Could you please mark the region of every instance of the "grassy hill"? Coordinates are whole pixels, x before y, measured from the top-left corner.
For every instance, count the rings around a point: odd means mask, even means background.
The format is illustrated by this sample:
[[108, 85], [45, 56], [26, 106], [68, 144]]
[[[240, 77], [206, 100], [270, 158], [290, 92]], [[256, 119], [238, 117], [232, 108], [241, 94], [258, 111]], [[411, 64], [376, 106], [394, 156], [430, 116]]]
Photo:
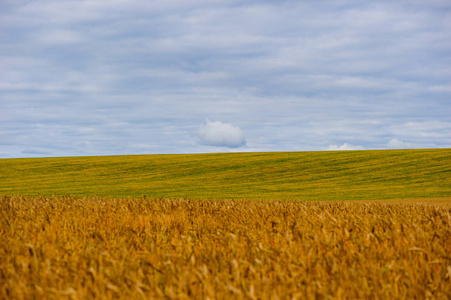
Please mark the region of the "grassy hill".
[[423, 149], [421, 150], [386, 150], [364, 151], [316, 152], [238, 153], [174, 155], [147, 155], [49, 158], [0, 159], [0, 195], [57, 195], [119, 197], [135, 197], [146, 196], [150, 197], [232, 199], [287, 199], [310, 200], [353, 200], [451, 197], [451, 149]]

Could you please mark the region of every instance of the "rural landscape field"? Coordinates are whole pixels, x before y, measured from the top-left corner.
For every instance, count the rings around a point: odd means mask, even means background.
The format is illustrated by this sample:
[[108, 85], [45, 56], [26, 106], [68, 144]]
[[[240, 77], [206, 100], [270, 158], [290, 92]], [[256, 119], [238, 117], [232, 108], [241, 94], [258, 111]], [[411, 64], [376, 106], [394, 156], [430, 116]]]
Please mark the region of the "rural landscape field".
[[131, 197], [213, 199], [273, 199], [302, 201], [319, 200], [365, 200], [431, 198], [451, 197], [451, 149], [426, 149], [421, 150], [355, 151], [248, 153], [229, 153], [186, 155], [154, 155], [75, 157], [8, 159], [0, 159], [0, 195], [20, 195], [47, 196], [58, 195], [112, 197]]
[[7, 299], [451, 299], [451, 149], [446, 149], [417, 150], [266, 153], [238, 153], [220, 154], [1, 159], [0, 188], [0, 298]]

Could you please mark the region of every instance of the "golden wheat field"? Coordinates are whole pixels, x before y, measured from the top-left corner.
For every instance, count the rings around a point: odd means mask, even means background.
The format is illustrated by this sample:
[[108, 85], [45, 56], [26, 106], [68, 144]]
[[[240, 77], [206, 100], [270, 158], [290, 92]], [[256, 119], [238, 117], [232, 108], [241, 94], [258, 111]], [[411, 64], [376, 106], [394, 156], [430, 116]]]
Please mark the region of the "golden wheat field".
[[416, 203], [407, 201], [331, 202], [299, 202], [291, 201], [155, 199], [136, 198], [121, 199], [56, 197], [13, 197], [1, 196], [0, 201], [0, 299], [270, 299], [451, 299], [451, 206], [449, 200]]

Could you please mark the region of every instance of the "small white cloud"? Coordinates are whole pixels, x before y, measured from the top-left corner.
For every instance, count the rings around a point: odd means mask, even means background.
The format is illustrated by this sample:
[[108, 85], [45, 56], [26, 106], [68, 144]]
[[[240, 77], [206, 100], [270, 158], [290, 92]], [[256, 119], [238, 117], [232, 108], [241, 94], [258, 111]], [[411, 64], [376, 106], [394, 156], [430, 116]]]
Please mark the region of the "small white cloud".
[[387, 144], [387, 148], [394, 149], [410, 148], [413, 146], [409, 143], [401, 141], [396, 138], [393, 139], [391, 139]]
[[328, 148], [328, 150], [336, 151], [337, 150], [365, 150], [365, 148], [361, 146], [357, 146], [346, 143], [344, 143], [344, 144], [340, 146], [334, 145], [330, 145]]
[[218, 121], [213, 121], [207, 120], [206, 124], [200, 125], [197, 134], [198, 139], [200, 144], [210, 146], [214, 146], [234, 148], [242, 146], [246, 144], [246, 139], [245, 141], [244, 135], [240, 128], [227, 123], [223, 123]]

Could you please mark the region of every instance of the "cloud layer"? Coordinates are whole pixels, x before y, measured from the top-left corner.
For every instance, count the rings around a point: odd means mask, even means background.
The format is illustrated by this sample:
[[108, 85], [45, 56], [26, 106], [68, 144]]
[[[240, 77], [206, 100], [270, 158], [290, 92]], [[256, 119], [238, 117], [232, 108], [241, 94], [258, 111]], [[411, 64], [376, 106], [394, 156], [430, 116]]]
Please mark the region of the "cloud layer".
[[337, 148], [358, 145], [366, 149], [381, 149], [401, 147], [451, 147], [451, 68], [451, 4], [448, 0], [425, 1], [390, 1], [364, 2], [355, 0], [333, 1], [227, 1], [221, 0], [167, 1], [45, 0], [39, 1], [22, 0], [0, 2], [0, 70], [0, 157], [161, 153], [189, 153], [217, 151], [208, 142], [193, 136], [201, 122], [208, 119], [239, 125], [246, 133], [246, 151], [326, 150], [333, 144]]

